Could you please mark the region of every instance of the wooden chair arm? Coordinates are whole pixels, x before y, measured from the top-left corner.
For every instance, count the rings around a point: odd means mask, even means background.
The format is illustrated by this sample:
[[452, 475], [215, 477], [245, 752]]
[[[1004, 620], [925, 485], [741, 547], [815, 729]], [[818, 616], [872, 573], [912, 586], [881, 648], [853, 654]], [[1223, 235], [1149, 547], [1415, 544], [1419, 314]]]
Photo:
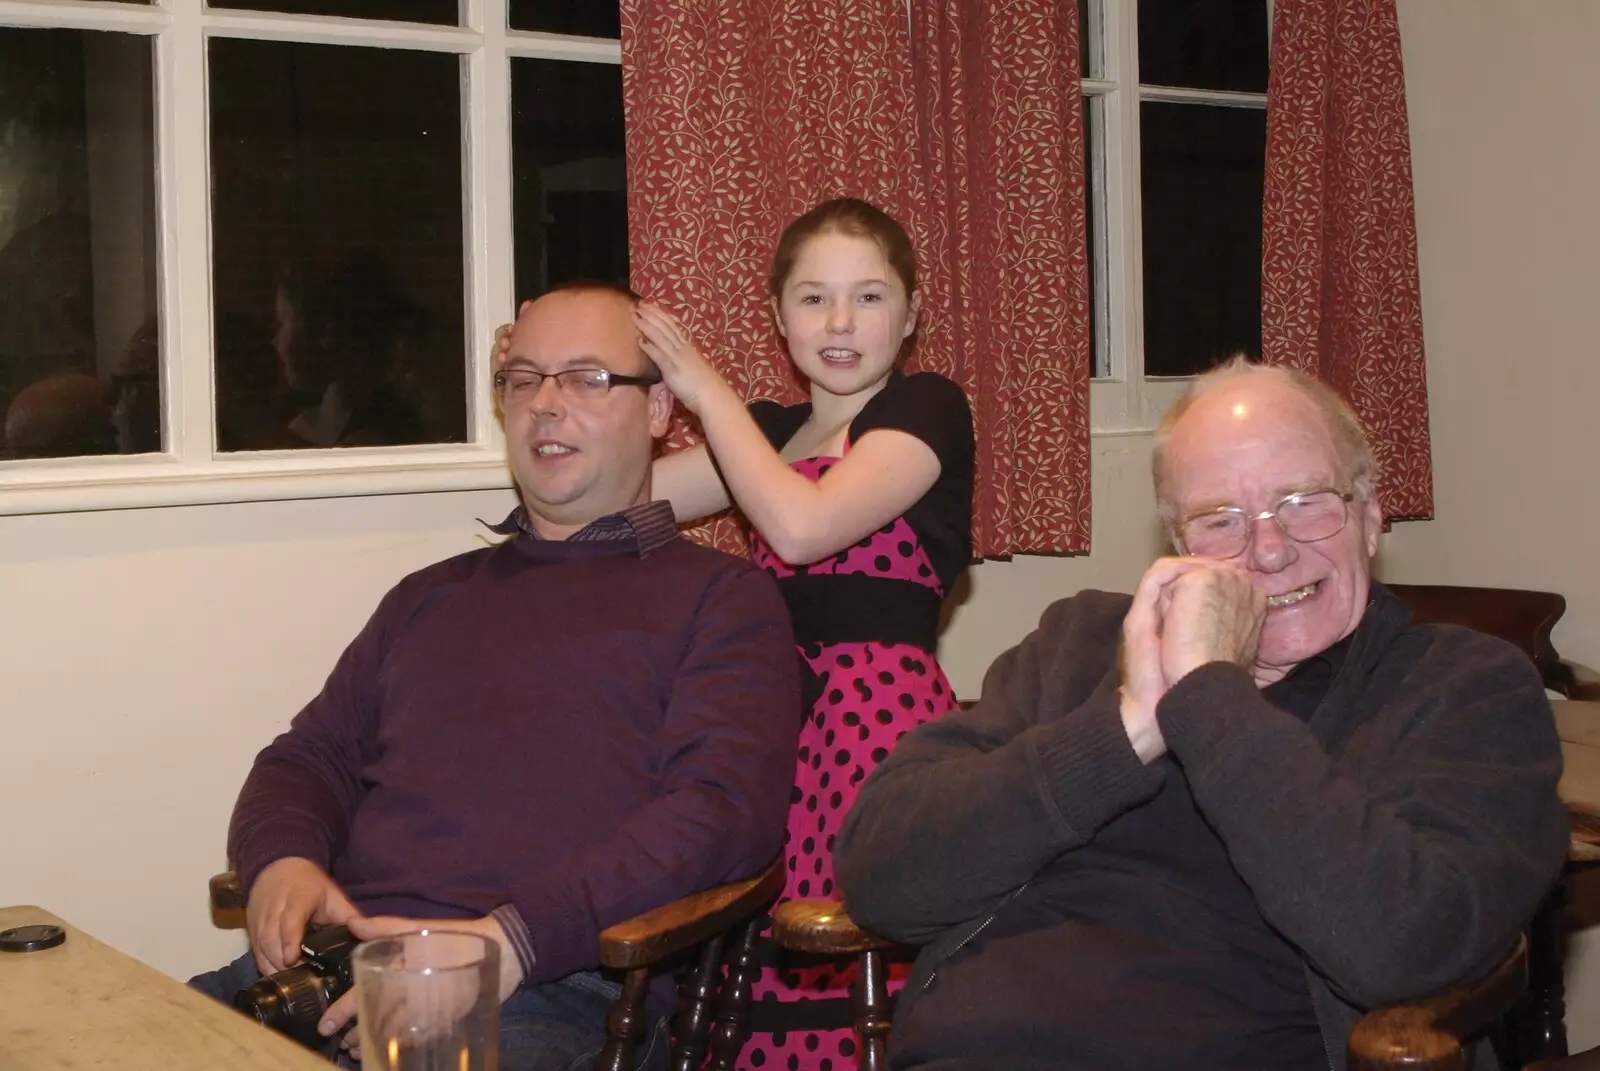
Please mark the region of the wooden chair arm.
[[1600, 1046], [1583, 1052], [1564, 1057], [1538, 1061], [1526, 1066], [1523, 1071], [1600, 1071]]
[[[783, 875], [776, 861], [756, 877], [698, 892], [606, 929], [600, 936], [601, 962], [608, 967], [626, 969], [653, 964], [664, 957], [688, 949], [750, 917], [777, 898], [782, 889]], [[210, 900], [215, 910], [240, 910], [246, 907], [246, 899], [236, 873], [229, 871], [215, 875], [210, 881]]]
[[246, 908], [246, 896], [236, 873], [231, 870], [211, 877], [209, 884], [210, 901], [213, 909], [220, 911], [242, 910]]
[[1459, 1071], [1465, 1067], [1462, 1039], [1478, 1034], [1509, 1009], [1527, 987], [1527, 940], [1520, 937], [1514, 950], [1484, 979], [1420, 1001], [1374, 1010], [1363, 1017], [1351, 1031], [1348, 1041], [1348, 1068], [1352, 1071]]
[[897, 948], [896, 943], [879, 937], [858, 927], [839, 901], [823, 899], [800, 899], [784, 902], [773, 912], [773, 934], [779, 945], [790, 950], [823, 955], [836, 955]]
[[606, 967], [623, 970], [650, 966], [671, 955], [684, 952], [760, 912], [777, 898], [783, 887], [781, 860], [773, 862], [757, 877], [714, 887], [682, 898], [605, 929], [599, 936], [600, 961]]
[[1600, 672], [1581, 664], [1563, 659], [1560, 663], [1560, 671], [1570, 679], [1564, 694], [1575, 700], [1600, 701]]

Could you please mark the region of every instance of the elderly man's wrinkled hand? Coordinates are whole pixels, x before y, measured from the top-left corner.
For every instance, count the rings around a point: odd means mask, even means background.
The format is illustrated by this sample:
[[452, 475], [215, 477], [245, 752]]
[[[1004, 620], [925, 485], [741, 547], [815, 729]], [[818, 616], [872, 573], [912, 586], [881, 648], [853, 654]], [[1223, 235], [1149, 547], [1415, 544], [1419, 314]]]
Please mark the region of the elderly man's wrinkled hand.
[[1161, 654], [1162, 671], [1170, 686], [1195, 669], [1212, 662], [1227, 662], [1249, 669], [1255, 658], [1266, 613], [1265, 599], [1252, 582], [1249, 572], [1231, 563], [1200, 558], [1188, 559], [1200, 566], [1174, 578], [1168, 587], [1162, 623]]
[[1156, 707], [1171, 685], [1163, 664], [1163, 637], [1164, 619], [1170, 606], [1172, 585], [1177, 579], [1204, 566], [1195, 558], [1168, 557], [1157, 560], [1146, 571], [1134, 593], [1132, 604], [1124, 620], [1122, 644], [1119, 659], [1120, 711], [1125, 731], [1134, 750], [1142, 762], [1149, 764], [1167, 751], [1156, 717]]

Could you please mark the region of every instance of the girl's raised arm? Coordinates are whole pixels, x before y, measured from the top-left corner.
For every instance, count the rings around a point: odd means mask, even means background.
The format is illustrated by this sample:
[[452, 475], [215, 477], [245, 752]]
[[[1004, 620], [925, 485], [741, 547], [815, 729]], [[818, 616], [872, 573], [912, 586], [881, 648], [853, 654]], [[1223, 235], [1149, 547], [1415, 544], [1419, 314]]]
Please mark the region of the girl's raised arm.
[[885, 428], [866, 435], [816, 483], [790, 468], [766, 438], [738, 396], [699, 352], [677, 321], [653, 306], [642, 305], [636, 314], [646, 350], [681, 403], [699, 417], [729, 493], [777, 554], [791, 564], [807, 564], [844, 550], [900, 516], [932, 488], [942, 469], [933, 447], [909, 432]]

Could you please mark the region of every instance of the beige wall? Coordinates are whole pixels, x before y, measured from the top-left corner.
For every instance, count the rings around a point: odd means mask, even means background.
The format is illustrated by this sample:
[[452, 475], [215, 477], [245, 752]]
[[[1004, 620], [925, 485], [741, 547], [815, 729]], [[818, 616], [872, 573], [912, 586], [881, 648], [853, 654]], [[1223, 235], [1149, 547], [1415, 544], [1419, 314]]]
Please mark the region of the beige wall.
[[1394, 576], [1421, 582], [1460, 582], [1561, 590], [1570, 608], [1555, 637], [1559, 649], [1590, 664], [1600, 664], [1600, 562], [1594, 553], [1600, 526], [1600, 366], [1595, 319], [1600, 278], [1600, 86], [1593, 59], [1600, 46], [1600, 5], [1591, 0], [1399, 0], [1408, 85], [1435, 468], [1436, 521], [1397, 527], [1384, 549], [1385, 567]]
[[[0, 903], [39, 902], [175, 975], [220, 963], [240, 946], [238, 936], [209, 928], [204, 881], [222, 865], [226, 814], [251, 758], [313, 691], [384, 589], [407, 570], [477, 545], [483, 534], [472, 518], [497, 519], [509, 503], [507, 494], [484, 492], [0, 518], [0, 808], [8, 845], [0, 864]], [[1587, 0], [1400, 0], [1410, 83], [1439, 520], [1401, 527], [1390, 536], [1381, 567], [1390, 578], [1548, 587], [1568, 592], [1573, 606], [1556, 639], [1570, 655], [1600, 665], [1600, 571], [1587, 551], [1600, 521], [1592, 474], [1600, 374], [1585, 347], [1600, 209], [1586, 179], [1600, 167], [1600, 91], [1587, 71], [1600, 42], [1600, 4]], [[945, 637], [943, 657], [961, 694], [975, 694], [987, 661], [1026, 632], [1048, 601], [1087, 585], [1127, 589], [1157, 548], [1148, 487], [1146, 436], [1097, 438], [1094, 451], [1095, 552], [1083, 558], [1027, 558], [979, 566]], [[1571, 1019], [1575, 1041], [1600, 1043], [1600, 940], [1580, 939]]]
[[[1593, 320], [1600, 277], [1600, 207], [1594, 176], [1600, 171], [1600, 86], [1592, 59], [1600, 47], [1600, 5], [1591, 0], [1399, 0], [1411, 126], [1435, 469], [1436, 521], [1396, 527], [1383, 552], [1383, 575], [1405, 580], [1530, 587], [1564, 592], [1570, 607], [1554, 638], [1560, 651], [1589, 665], [1600, 665], [1600, 561], [1594, 553], [1599, 525], [1600, 373]], [[1589, 928], [1575, 936], [1569, 960], [1569, 1030], [1575, 1046], [1600, 1045], [1600, 897], [1585, 889]]]
[[0, 518], [0, 805], [9, 849], [0, 856], [0, 903], [39, 903], [170, 973], [190, 974], [235, 952], [239, 937], [209, 928], [205, 880], [223, 866], [226, 816], [253, 755], [317, 689], [336, 657], [392, 582], [411, 569], [474, 547], [486, 533], [472, 518], [500, 519], [507, 508], [508, 494], [482, 493], [290, 502]]

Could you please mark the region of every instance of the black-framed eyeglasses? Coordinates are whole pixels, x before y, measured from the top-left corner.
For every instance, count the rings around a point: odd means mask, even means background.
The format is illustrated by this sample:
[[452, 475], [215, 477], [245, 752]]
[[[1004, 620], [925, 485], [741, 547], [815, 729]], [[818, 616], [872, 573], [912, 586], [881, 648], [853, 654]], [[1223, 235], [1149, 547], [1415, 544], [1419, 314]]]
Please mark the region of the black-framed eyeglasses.
[[1257, 521], [1272, 518], [1286, 537], [1300, 543], [1311, 543], [1330, 538], [1344, 529], [1348, 520], [1348, 505], [1356, 495], [1329, 489], [1292, 494], [1280, 499], [1272, 509], [1253, 515], [1238, 507], [1224, 506], [1188, 517], [1178, 524], [1174, 535], [1180, 548], [1185, 554], [1232, 558], [1244, 552], [1252, 540]]
[[503, 405], [535, 397], [546, 379], [554, 379], [559, 390], [568, 397], [598, 399], [615, 386], [650, 386], [662, 381], [660, 376], [637, 376], [615, 373], [603, 368], [571, 368], [550, 374], [527, 368], [507, 368], [495, 373], [493, 379], [494, 390]]

